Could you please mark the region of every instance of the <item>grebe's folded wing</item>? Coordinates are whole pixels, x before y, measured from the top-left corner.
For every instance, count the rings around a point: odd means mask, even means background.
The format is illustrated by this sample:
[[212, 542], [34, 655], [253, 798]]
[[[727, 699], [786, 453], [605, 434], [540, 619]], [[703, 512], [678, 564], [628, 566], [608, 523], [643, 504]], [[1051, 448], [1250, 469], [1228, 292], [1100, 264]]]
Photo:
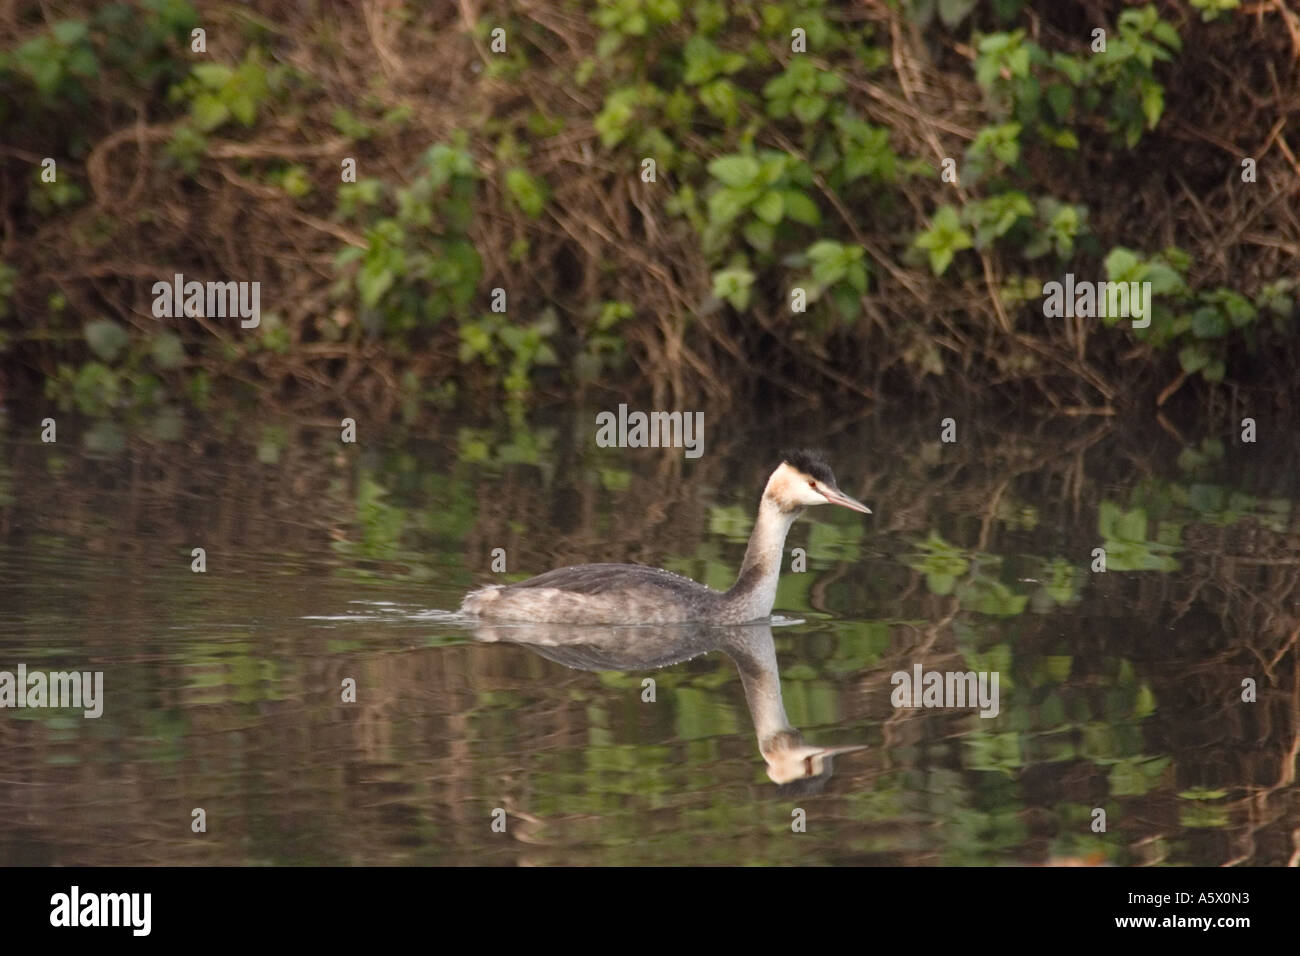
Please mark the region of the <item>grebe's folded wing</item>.
[[599, 595], [637, 587], [656, 586], [675, 591], [701, 589], [700, 585], [688, 578], [670, 571], [633, 564], [601, 563], [559, 568], [507, 587], [514, 588], [553, 588], [572, 593]]

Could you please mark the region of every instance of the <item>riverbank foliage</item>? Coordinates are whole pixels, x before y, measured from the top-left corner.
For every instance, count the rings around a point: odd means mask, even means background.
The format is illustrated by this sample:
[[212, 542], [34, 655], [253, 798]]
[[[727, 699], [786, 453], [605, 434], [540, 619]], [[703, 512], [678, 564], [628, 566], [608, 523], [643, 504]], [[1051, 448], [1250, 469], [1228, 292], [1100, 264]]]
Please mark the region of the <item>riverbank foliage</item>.
[[[1068, 4], [1036, 0], [780, 1], [741, 5], [712, 0], [631, 0], [235, 5], [143, 0], [22, 7], [0, 23], [0, 191], [0, 389], [89, 414], [129, 414], [244, 395], [306, 413], [362, 403], [380, 410], [538, 404], [587, 394], [605, 402], [636, 391], [660, 405], [765, 395], [796, 401], [971, 398], [1081, 414], [1180, 404], [1190, 410], [1288, 407], [1296, 393], [1300, 165], [1295, 154], [1300, 16], [1283, 0]], [[1086, 280], [1150, 281], [1155, 300], [1149, 328], [1114, 319], [1045, 317], [1041, 289], [1069, 273]], [[177, 273], [202, 281], [260, 281], [262, 318], [254, 330], [233, 319], [154, 317], [152, 285]], [[193, 30], [205, 30], [206, 52], [192, 51]], [[341, 181], [346, 160], [356, 160], [356, 182]]]

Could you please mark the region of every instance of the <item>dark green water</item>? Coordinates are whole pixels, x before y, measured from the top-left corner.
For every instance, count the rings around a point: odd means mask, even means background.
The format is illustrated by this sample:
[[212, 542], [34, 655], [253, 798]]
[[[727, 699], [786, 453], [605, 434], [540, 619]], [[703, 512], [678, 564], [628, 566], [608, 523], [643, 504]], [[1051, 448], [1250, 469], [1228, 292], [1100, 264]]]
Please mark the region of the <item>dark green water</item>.
[[[707, 426], [704, 456], [688, 462], [678, 450], [595, 448], [594, 410], [525, 427], [471, 428], [460, 422], [361, 431], [353, 446], [328, 422], [229, 425], [166, 419], [128, 431], [60, 419], [57, 444], [39, 442], [41, 412], [0, 423], [0, 669], [103, 671], [104, 715], [92, 720], [70, 710], [0, 709], [0, 864], [997, 864], [1063, 862], [1273, 865], [1297, 862], [1300, 803], [1294, 783], [1300, 719], [1300, 527], [1294, 439], [1262, 431], [1258, 444], [1082, 420], [1018, 427], [961, 421], [956, 444], [941, 444], [938, 424], [812, 415], [790, 423]], [[815, 508], [791, 531], [772, 635], [785, 713], [809, 746], [867, 745], [833, 760], [833, 776], [794, 792], [769, 780], [736, 661], [717, 649], [653, 671], [579, 669], [585, 654], [486, 638], [450, 615], [467, 589], [585, 560], [659, 564], [720, 588], [731, 584], [775, 450], [790, 436], [825, 448], [843, 489], [873, 507], [873, 517]], [[1001, 708], [992, 720], [960, 708], [895, 708], [891, 674], [924, 670], [998, 672]], [[807, 572], [790, 573], [791, 548], [805, 549]], [[206, 549], [206, 573], [190, 570], [194, 547]], [[1093, 548], [1106, 549], [1107, 572], [1092, 572]], [[192, 832], [193, 809], [206, 811], [207, 832]], [[669, 637], [630, 633], [625, 640], [670, 643]], [[791, 832], [794, 810], [806, 813], [806, 832]], [[1245, 678], [1257, 683], [1255, 702], [1241, 700]], [[655, 679], [655, 701], [642, 700], [644, 678]], [[341, 700], [347, 679], [356, 682], [356, 703]], [[490, 571], [498, 547], [509, 573]]]

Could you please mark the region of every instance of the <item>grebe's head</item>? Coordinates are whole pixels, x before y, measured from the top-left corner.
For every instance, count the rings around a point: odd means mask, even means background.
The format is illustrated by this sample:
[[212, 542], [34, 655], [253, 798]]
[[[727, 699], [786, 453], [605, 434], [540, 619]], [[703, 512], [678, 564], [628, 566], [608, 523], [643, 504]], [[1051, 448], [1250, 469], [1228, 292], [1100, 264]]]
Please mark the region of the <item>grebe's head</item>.
[[839, 490], [832, 472], [823, 458], [815, 452], [801, 450], [783, 453], [781, 463], [770, 478], [764, 492], [764, 498], [770, 499], [784, 512], [798, 511], [810, 505], [835, 504], [868, 514], [872, 513], [869, 508]]
[[820, 792], [832, 774], [834, 756], [868, 749], [864, 744], [836, 747], [821, 747], [808, 745], [797, 730], [789, 728], [759, 742], [759, 749], [767, 765], [768, 776], [773, 782], [782, 785], [783, 794], [792, 796]]

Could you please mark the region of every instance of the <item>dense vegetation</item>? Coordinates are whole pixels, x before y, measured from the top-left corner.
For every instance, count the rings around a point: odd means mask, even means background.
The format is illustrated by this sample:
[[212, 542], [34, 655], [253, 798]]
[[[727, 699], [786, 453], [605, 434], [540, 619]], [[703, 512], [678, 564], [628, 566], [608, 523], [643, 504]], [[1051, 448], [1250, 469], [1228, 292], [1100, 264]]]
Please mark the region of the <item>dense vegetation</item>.
[[[1283, 0], [1068, 4], [1038, 0], [901, 0], [897, 2], [642, 0], [224, 5], [145, 0], [134, 3], [49, 3], [9, 12], [0, 24], [0, 190], [0, 388], [91, 414], [128, 414], [244, 396], [302, 411], [364, 402], [378, 408], [537, 403], [587, 390], [638, 389], [658, 403], [714, 401], [763, 389], [799, 399], [970, 396], [1070, 411], [1110, 413], [1138, 403], [1287, 405], [1294, 394], [1296, 249], [1300, 249], [1300, 166], [1289, 143], [1300, 52], [1300, 18]], [[1064, 277], [1151, 281], [1155, 308], [1147, 329], [1114, 319], [1045, 317], [1042, 285]], [[152, 285], [178, 272], [193, 280], [261, 282], [262, 321], [248, 330], [232, 319], [154, 317]], [[193, 30], [203, 29], [207, 50], [194, 52]]]

